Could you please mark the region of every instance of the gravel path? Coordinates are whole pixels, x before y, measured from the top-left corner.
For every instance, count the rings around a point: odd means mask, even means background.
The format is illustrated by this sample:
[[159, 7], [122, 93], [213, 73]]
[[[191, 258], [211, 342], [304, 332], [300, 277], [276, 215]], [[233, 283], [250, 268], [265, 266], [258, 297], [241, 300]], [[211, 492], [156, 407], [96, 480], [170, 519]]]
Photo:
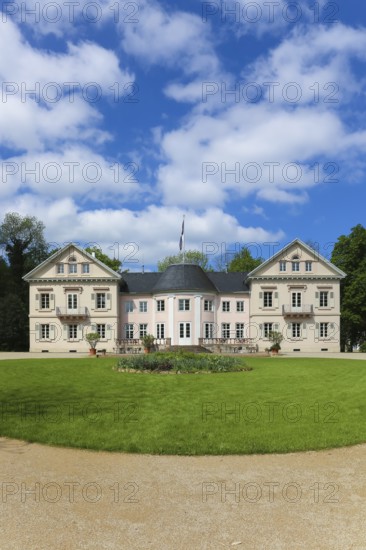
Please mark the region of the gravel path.
[[0, 546], [2, 550], [153, 549], [183, 550], [192, 549], [218, 550], [234, 548], [256, 550], [292, 550], [301, 549], [364, 550], [366, 546], [366, 445], [318, 452], [292, 453], [287, 455], [192, 457], [134, 455], [56, 448], [0, 438], [1, 488]]

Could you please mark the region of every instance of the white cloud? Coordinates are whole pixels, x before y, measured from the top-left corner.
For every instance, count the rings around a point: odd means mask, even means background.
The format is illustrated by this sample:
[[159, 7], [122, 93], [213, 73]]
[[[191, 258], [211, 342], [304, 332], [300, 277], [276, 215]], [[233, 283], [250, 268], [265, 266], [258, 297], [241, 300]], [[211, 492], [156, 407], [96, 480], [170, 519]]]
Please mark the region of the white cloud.
[[33, 47], [24, 40], [19, 30], [13, 22], [0, 23], [0, 50], [9, 52], [0, 58], [0, 77], [2, 81], [2, 101], [0, 105], [0, 114], [2, 121], [0, 132], [0, 143], [18, 150], [40, 150], [57, 142], [71, 140], [85, 140], [100, 143], [109, 138], [109, 134], [96, 128], [102, 118], [98, 110], [98, 101], [113, 98], [117, 87], [109, 88], [116, 83], [122, 89], [125, 84], [133, 80], [133, 76], [126, 71], [120, 69], [118, 59], [114, 53], [92, 43], [68, 44], [67, 53], [62, 54], [47, 52]]
[[45, 223], [47, 240], [54, 247], [71, 241], [83, 244], [92, 242], [98, 245], [109, 255], [114, 255], [124, 262], [124, 267], [132, 270], [141, 270], [141, 266], [156, 266], [157, 261], [170, 254], [177, 254], [182, 216], [186, 213], [185, 232], [187, 249], [198, 249], [213, 256], [233, 249], [232, 243], [276, 243], [284, 237], [284, 233], [280, 230], [272, 232], [260, 227], [245, 227], [234, 217], [217, 208], [208, 209], [201, 212], [185, 211], [175, 207], [163, 207], [151, 206], [143, 211], [135, 211], [127, 209], [102, 209], [81, 211], [72, 199], [66, 198], [58, 200], [40, 199], [30, 195], [23, 195], [10, 202], [2, 201], [0, 209], [1, 219], [7, 211], [17, 211], [22, 215], [33, 214]]

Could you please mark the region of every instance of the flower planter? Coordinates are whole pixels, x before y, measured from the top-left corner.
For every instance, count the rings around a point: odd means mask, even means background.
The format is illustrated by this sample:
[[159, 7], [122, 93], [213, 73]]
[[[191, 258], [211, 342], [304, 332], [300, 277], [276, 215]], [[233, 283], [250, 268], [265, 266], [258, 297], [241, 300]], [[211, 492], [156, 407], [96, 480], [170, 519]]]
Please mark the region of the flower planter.
[[89, 355], [94, 356], [96, 355], [96, 350], [95, 348], [91, 348], [89, 351]]

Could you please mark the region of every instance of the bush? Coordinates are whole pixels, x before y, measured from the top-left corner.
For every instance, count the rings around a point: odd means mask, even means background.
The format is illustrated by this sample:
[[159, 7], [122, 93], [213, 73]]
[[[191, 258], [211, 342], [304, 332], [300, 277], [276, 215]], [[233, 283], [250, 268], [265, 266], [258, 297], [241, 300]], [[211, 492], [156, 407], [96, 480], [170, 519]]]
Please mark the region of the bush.
[[211, 354], [198, 354], [187, 352], [158, 352], [151, 355], [136, 356], [123, 358], [118, 361], [116, 368], [119, 371], [128, 371], [130, 370], [142, 372], [146, 371], [151, 372], [162, 372], [171, 371], [175, 373], [184, 373], [207, 372], [213, 373], [226, 372], [232, 372], [249, 371], [253, 369], [246, 365], [243, 359]]
[[363, 342], [360, 346], [359, 351], [363, 353], [366, 353], [366, 342]]

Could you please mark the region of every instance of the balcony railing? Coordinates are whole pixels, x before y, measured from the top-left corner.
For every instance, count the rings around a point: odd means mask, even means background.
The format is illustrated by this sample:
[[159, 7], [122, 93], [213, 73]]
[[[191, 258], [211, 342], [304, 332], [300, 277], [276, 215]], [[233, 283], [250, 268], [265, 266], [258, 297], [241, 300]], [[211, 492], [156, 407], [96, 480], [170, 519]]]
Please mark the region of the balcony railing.
[[301, 317], [312, 316], [313, 314], [313, 305], [303, 305], [298, 307], [290, 305], [283, 305], [282, 307], [282, 311], [284, 316], [297, 316]]
[[58, 317], [71, 318], [69, 319], [75, 318], [73, 319], [80, 318], [85, 318], [89, 316], [89, 312], [87, 307], [81, 307], [73, 309], [70, 309], [66, 307], [56, 307], [56, 314]]
[[[121, 339], [115, 339], [115, 352], [119, 354], [136, 354], [144, 352], [144, 347], [143, 343], [141, 339], [132, 339], [125, 338]], [[171, 338], [160, 338], [162, 339], [155, 338], [153, 347], [154, 351], [159, 351], [169, 349], [171, 345]]]
[[258, 346], [253, 338], [243, 338], [229, 337], [227, 338], [199, 338], [199, 345], [204, 347], [215, 352], [233, 353], [249, 353], [258, 352]]

